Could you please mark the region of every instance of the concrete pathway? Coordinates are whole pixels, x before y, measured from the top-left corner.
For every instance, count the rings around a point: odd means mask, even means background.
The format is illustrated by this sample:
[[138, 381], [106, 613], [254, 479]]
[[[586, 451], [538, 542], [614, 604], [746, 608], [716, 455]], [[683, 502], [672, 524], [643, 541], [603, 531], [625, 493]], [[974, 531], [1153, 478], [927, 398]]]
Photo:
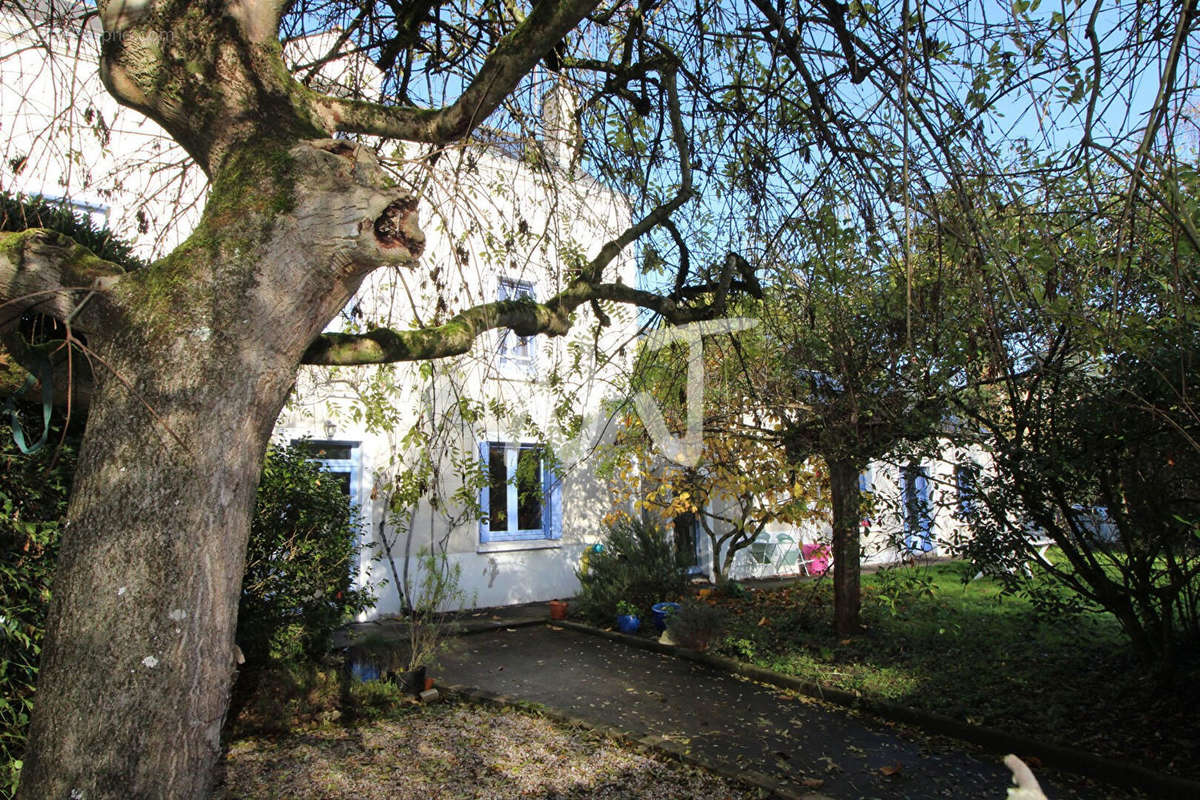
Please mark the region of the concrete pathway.
[[[989, 754], [961, 742], [935, 738], [831, 705], [758, 684], [698, 664], [553, 626], [534, 625], [455, 638], [435, 673], [440, 683], [470, 686], [507, 697], [537, 703], [594, 723], [612, 726], [638, 737], [656, 735], [703, 759], [737, 769], [768, 774], [799, 795], [843, 800], [953, 798], [1003, 799], [1011, 779], [998, 754]], [[1036, 770], [1050, 800], [1066, 798], [1123, 798], [1133, 796], [1114, 787], [1100, 787], [1074, 775]]]

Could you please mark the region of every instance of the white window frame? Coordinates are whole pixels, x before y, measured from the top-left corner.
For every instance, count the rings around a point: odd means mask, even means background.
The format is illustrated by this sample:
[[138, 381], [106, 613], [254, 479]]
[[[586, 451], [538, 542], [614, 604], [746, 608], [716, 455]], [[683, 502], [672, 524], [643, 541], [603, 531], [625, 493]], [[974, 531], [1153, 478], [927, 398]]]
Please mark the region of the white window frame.
[[[514, 367], [531, 373], [536, 369], [537, 336], [522, 337], [510, 329], [502, 328], [499, 332], [498, 352], [501, 366]], [[501, 301], [526, 298], [536, 301], [536, 290], [533, 282], [500, 276], [498, 280], [497, 298]], [[513, 352], [519, 347], [524, 347], [525, 353]]]
[[[485, 479], [479, 495], [480, 512], [479, 539], [481, 544], [511, 541], [556, 540], [562, 537], [562, 522], [561, 479], [547, 461], [544, 444], [525, 442], [481, 441], [479, 445], [480, 458]], [[519, 529], [519, 502], [516, 475], [519, 455], [522, 450], [539, 452], [539, 474], [542, 493], [541, 526], [536, 529]], [[506, 510], [507, 530], [493, 530], [489, 516], [491, 505], [490, 452], [493, 447], [504, 447], [506, 482]]]
[[[326, 471], [332, 474], [344, 473], [349, 475], [349, 505], [352, 523], [357, 517], [359, 524], [355, 526], [359, 533], [359, 551], [351, 571], [356, 574], [360, 573], [362, 564], [362, 551], [367, 545], [368, 525], [362, 524], [366, 517], [362, 508], [360, 488], [362, 472], [362, 443], [358, 441], [344, 440], [322, 440], [299, 438], [291, 441], [292, 447], [303, 446], [309, 459], [318, 464]], [[325, 448], [348, 448], [350, 457], [345, 459], [319, 457], [316, 453]]]

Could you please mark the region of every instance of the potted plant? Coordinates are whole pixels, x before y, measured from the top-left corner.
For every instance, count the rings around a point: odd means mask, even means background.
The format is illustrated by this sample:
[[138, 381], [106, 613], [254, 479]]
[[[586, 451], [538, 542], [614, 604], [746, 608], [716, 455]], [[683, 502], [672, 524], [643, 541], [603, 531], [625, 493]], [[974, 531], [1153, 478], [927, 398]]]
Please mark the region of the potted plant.
[[617, 627], [620, 632], [628, 634], [635, 634], [638, 630], [640, 626], [640, 620], [638, 614], [638, 609], [631, 603], [625, 600], [620, 600], [617, 604]]
[[670, 616], [679, 610], [681, 604], [674, 602], [661, 602], [656, 604], [651, 607], [655, 627], [660, 634], [665, 630]]
[[[460, 588], [461, 566], [450, 564], [444, 551], [435, 554], [423, 549], [418, 556], [420, 576], [416, 590], [409, 595], [410, 603], [404, 614], [408, 630], [409, 653], [405, 671], [395, 677], [406, 692], [417, 695], [427, 688], [426, 670], [444, 646], [444, 638], [451, 615], [466, 605], [466, 593]], [[442, 612], [448, 608], [449, 614]]]
[[688, 648], [704, 652], [713, 640], [718, 638], [725, 623], [725, 612], [718, 607], [702, 602], [687, 602], [668, 618], [666, 631], [673, 642]]

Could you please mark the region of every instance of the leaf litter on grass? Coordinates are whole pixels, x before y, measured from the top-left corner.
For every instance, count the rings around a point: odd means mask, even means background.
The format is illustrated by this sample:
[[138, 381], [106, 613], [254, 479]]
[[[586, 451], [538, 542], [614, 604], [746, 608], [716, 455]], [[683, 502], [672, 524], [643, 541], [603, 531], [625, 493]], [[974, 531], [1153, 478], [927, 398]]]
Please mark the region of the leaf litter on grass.
[[428, 798], [505, 798], [526, 796], [610, 800], [703, 798], [743, 800], [760, 797], [759, 791], [694, 767], [642, 752], [624, 743], [521, 710], [445, 703], [407, 710], [387, 719], [357, 726], [329, 726], [272, 738], [249, 738], [231, 743], [224, 762], [224, 779], [213, 800], [254, 800], [283, 797], [305, 800], [424, 800]]

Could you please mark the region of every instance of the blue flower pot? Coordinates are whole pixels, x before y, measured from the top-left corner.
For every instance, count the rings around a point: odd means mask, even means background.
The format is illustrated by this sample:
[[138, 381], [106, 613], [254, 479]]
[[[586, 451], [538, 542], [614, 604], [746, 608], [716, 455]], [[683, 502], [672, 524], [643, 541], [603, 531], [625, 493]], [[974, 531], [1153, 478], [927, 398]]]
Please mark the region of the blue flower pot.
[[672, 614], [679, 610], [680, 604], [673, 602], [660, 602], [652, 606], [652, 610], [654, 625], [660, 634], [665, 630], [667, 618]]
[[638, 617], [633, 615], [617, 615], [617, 627], [620, 632], [628, 634], [636, 634], [640, 626], [640, 621]]

